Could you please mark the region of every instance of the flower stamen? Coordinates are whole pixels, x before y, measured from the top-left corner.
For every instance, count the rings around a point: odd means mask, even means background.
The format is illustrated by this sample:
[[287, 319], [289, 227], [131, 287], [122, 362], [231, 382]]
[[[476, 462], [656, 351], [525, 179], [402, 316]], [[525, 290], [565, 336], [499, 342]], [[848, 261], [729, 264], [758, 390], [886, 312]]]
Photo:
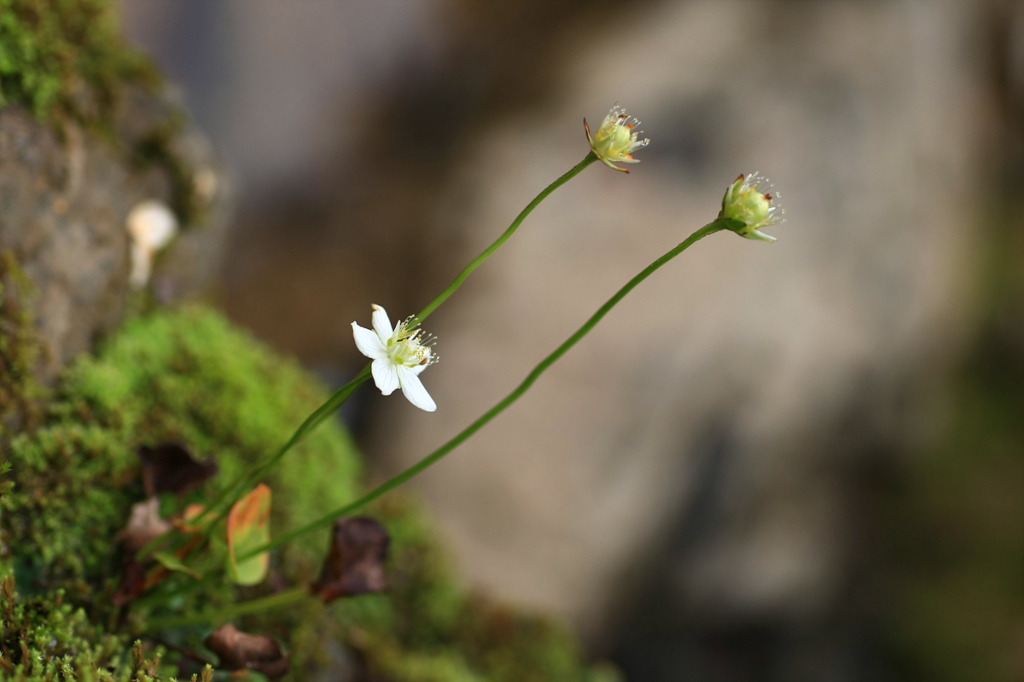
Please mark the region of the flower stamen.
[[618, 163], [640, 163], [631, 153], [648, 145], [650, 139], [638, 137], [644, 131], [633, 132], [641, 123], [616, 104], [606, 116], [593, 136], [585, 118], [584, 121], [585, 132], [593, 153], [601, 162], [617, 171], [628, 173], [629, 171], [613, 164]]
[[366, 329], [353, 322], [353, 331], [357, 347], [362, 353], [373, 360], [371, 370], [376, 384], [384, 395], [389, 395], [397, 388], [401, 388], [405, 396], [416, 406], [427, 411], [434, 411], [436, 406], [417, 376], [429, 366], [439, 360], [432, 348], [436, 343], [436, 337], [419, 329], [417, 317], [411, 316], [393, 328], [385, 310], [381, 306], [373, 305], [373, 330]]
[[774, 242], [776, 238], [760, 231], [764, 227], [778, 224], [785, 221], [785, 210], [775, 205], [775, 201], [781, 198], [780, 192], [771, 192], [773, 185], [764, 177], [755, 171], [748, 176], [741, 174], [727, 190], [723, 198], [722, 209], [719, 215], [719, 219], [727, 222], [729, 229], [746, 238], [765, 241]]

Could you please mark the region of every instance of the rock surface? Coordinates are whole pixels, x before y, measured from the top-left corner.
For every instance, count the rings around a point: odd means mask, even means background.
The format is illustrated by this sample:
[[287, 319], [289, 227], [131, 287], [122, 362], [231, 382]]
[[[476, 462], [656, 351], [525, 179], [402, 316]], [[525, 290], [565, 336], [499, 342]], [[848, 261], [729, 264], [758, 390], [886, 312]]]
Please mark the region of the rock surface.
[[138, 202], [156, 198], [174, 206], [184, 190], [182, 184], [204, 179], [200, 218], [158, 258], [153, 284], [160, 299], [178, 298], [196, 292], [218, 267], [230, 212], [230, 193], [206, 143], [194, 130], [176, 131], [181, 109], [171, 98], [129, 89], [118, 112], [113, 139], [88, 132], [72, 123], [51, 124], [39, 122], [23, 109], [13, 106], [0, 109], [0, 252], [10, 252], [35, 285], [32, 307], [43, 349], [38, 368], [38, 379], [51, 382], [64, 364], [118, 324], [129, 304], [129, 242], [124, 219]]
[[[628, 177], [596, 165], [545, 202], [510, 243], [428, 322], [445, 362], [422, 376], [438, 405], [437, 414], [423, 415], [392, 398], [375, 449], [392, 457], [394, 470], [407, 466], [466, 425], [502, 396], [632, 275], [717, 213], [722, 192], [739, 172], [766, 171], [781, 190], [790, 221], [771, 230], [780, 242], [768, 245], [721, 234], [701, 243], [643, 285], [540, 381], [526, 398], [417, 482], [442, 520], [471, 578], [509, 599], [561, 609], [600, 647], [601, 624], [620, 622], [644, 599], [642, 586], [657, 582], [664, 621], [684, 633], [665, 647], [682, 657], [676, 670], [704, 664], [699, 648], [679, 654], [700, 631], [743, 632], [748, 626], [778, 632], [820, 629], [849, 594], [861, 550], [854, 477], [865, 456], [893, 438], [907, 384], [941, 367], [956, 350], [974, 207], [978, 205], [985, 97], [977, 88], [979, 63], [962, 59], [974, 13], [954, 6], [775, 4], [765, 13], [748, 3], [680, 3], [636, 15], [621, 27], [614, 52], [597, 38], [562, 66], [562, 96], [535, 115], [502, 125], [460, 161], [462, 169], [438, 202], [439, 223], [456, 226], [465, 241], [462, 262], [480, 250], [536, 192], [584, 155], [579, 117], [599, 118], [616, 97], [642, 118], [652, 144], [637, 154], [642, 161]], [[810, 679], [823, 679], [837, 669], [832, 649], [810, 662]], [[814, 657], [822, 638], [793, 643], [788, 662]], [[833, 630], [839, 648], [853, 640]], [[785, 40], [765, 29], [767, 18]]]

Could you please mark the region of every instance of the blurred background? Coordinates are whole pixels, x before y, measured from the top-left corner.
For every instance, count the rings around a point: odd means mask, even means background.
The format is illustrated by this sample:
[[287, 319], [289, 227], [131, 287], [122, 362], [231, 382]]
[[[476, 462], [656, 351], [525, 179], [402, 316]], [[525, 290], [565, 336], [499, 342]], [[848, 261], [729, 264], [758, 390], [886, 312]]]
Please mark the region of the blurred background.
[[775, 181], [789, 216], [773, 246], [717, 234], [647, 281], [515, 406], [414, 484], [436, 515], [467, 582], [517, 604], [556, 611], [571, 622], [593, 656], [611, 658], [632, 682], [926, 680], [934, 682], [1024, 680], [1024, 4], [1010, 0], [821, 2], [504, 0], [124, 0], [125, 29], [168, 73], [233, 178], [239, 204], [215, 294], [231, 316], [279, 349], [296, 355], [330, 384], [339, 386], [361, 368], [349, 323], [368, 324], [371, 302], [401, 319], [429, 302], [543, 187], [587, 154], [581, 118], [597, 123], [616, 100], [642, 119], [651, 143], [629, 177], [596, 164], [544, 202], [510, 243], [429, 321], [444, 362], [423, 376], [440, 409], [431, 416], [364, 386], [344, 414], [381, 479], [425, 455], [506, 393], [631, 275], [716, 215], [723, 190], [738, 173], [759, 170]]

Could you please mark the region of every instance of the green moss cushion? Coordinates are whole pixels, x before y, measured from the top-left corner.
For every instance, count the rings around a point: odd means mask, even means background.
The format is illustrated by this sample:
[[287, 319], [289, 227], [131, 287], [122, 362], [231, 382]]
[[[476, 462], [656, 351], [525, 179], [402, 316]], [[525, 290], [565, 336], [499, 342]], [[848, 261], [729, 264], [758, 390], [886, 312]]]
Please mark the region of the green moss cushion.
[[[149, 680], [146, 665], [161, 679], [200, 670], [196, 659], [216, 659], [200, 645], [211, 624], [154, 631], [148, 620], [218, 608], [314, 580], [328, 545], [328, 532], [303, 538], [273, 556], [269, 578], [259, 587], [239, 589], [224, 578], [222, 539], [189, 562], [209, 577], [197, 588], [186, 575], [176, 575], [124, 613], [110, 604], [122, 576], [123, 556], [114, 538], [126, 523], [131, 505], [144, 499], [136, 447], [182, 440], [201, 458], [215, 457], [221, 473], [183, 501], [167, 496], [161, 502], [166, 516], [190, 502], [200, 502], [237, 477], [244, 467], [269, 455], [328, 394], [299, 365], [274, 353], [209, 309], [189, 306], [132, 320], [93, 357], [81, 357], [68, 371], [36, 429], [3, 437], [4, 456], [11, 466], [0, 502], [0, 573], [16, 577], [3, 598], [4, 629], [0, 659], [0, 679], [64, 679], [64, 668], [80, 679]], [[393, 538], [388, 570], [390, 593], [338, 600], [328, 607], [312, 599], [286, 608], [235, 619], [241, 629], [277, 637], [292, 654], [292, 671], [286, 679], [385, 679], [394, 682], [588, 682], [617, 679], [611, 671], [586, 668], [569, 633], [549, 619], [521, 614], [467, 594], [452, 574], [429, 522], [407, 497], [392, 494], [367, 512], [383, 522]], [[345, 429], [332, 419], [292, 450], [265, 481], [273, 489], [272, 533], [301, 524], [353, 500], [361, 488], [361, 461]], [[140, 638], [148, 661], [138, 662], [129, 645]]]

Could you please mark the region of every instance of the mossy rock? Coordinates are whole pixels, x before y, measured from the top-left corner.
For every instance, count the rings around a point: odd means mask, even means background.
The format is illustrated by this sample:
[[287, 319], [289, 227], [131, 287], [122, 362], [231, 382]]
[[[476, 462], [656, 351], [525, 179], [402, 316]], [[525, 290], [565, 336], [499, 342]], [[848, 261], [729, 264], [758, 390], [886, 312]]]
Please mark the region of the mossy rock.
[[83, 123], [101, 125], [108, 121], [121, 87], [125, 82], [154, 83], [159, 80], [157, 72], [142, 54], [128, 45], [121, 34], [115, 3], [110, 0], [0, 0], [0, 106], [15, 104], [25, 106], [41, 119], [48, 119], [56, 115], [68, 115]]
[[[293, 361], [278, 356], [207, 308], [188, 307], [172, 312], [160, 312], [132, 320], [93, 357], [78, 358], [45, 404], [36, 428], [0, 435], [10, 469], [0, 505], [0, 572], [16, 577], [17, 597], [5, 598], [0, 679], [73, 679], [116, 680], [187, 678], [201, 669], [195, 658], [216, 659], [200, 646], [212, 624], [154, 630], [156, 619], [212, 610], [313, 580], [328, 546], [327, 534], [304, 538], [273, 557], [269, 579], [255, 588], [237, 588], [223, 576], [223, 542], [218, 542], [194, 565], [212, 577], [193, 590], [192, 578], [177, 574], [123, 612], [110, 604], [122, 577], [123, 558], [115, 540], [133, 505], [144, 498], [136, 448], [169, 440], [185, 441], [200, 457], [213, 456], [220, 467], [219, 476], [185, 499], [162, 499], [165, 516], [187, 503], [203, 501], [285, 440], [305, 416], [326, 399], [326, 392]], [[328, 606], [311, 599], [290, 608], [237, 618], [240, 629], [278, 637], [292, 655], [291, 679], [388, 680], [392, 682], [587, 682], [616, 679], [613, 673], [586, 667], [568, 630], [548, 618], [525, 615], [467, 593], [453, 575], [428, 519], [407, 497], [392, 494], [366, 512], [385, 524], [393, 540], [388, 568], [391, 592], [339, 600]], [[274, 492], [272, 532], [292, 528], [356, 498], [361, 489], [362, 462], [341, 424], [330, 420], [294, 449], [266, 480]], [[139, 637], [150, 660], [140, 662], [129, 643]]]

